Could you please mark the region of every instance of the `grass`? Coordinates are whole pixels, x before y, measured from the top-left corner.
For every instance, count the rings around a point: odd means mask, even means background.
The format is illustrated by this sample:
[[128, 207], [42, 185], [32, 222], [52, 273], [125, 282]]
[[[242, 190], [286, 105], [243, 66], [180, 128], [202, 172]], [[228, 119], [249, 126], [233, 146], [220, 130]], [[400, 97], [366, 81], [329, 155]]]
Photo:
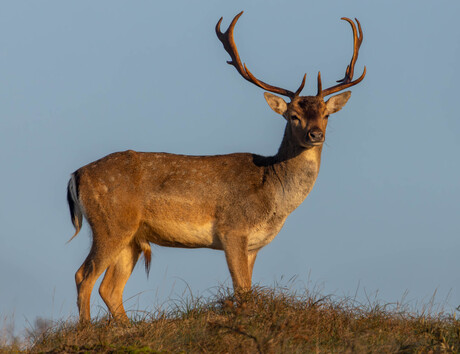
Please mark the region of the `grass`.
[[[460, 321], [453, 315], [439, 313], [434, 315], [413, 313], [401, 305], [383, 305], [376, 302], [363, 305], [350, 298], [339, 299], [306, 293], [300, 295], [284, 290], [257, 288], [251, 293], [235, 298], [228, 290], [221, 288], [213, 298], [209, 299], [189, 297], [175, 302], [170, 310], [147, 314], [137, 313], [129, 325], [120, 325], [107, 318], [98, 319], [86, 326], [79, 326], [76, 322], [68, 321], [56, 324], [44, 331], [30, 332], [27, 352], [51, 352], [84, 353], [90, 352], [117, 353], [121, 352], [144, 353], [191, 352], [202, 353], [298, 353], [321, 352], [421, 353], [460, 352]], [[0, 351], [10, 351], [18, 348], [3, 346]]]

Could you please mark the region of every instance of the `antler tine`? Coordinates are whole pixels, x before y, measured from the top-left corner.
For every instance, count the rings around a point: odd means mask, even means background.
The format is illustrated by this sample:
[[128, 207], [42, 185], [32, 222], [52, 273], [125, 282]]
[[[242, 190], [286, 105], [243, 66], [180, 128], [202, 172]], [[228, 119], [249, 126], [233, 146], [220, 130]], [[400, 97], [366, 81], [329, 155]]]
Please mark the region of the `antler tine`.
[[350, 63], [347, 67], [346, 71], [345, 76], [342, 80], [337, 80], [338, 83], [347, 83], [347, 80], [351, 80], [353, 76], [354, 72], [354, 66], [358, 56], [358, 52], [361, 45], [363, 39], [363, 35], [360, 23], [355, 17], [355, 21], [357, 22], [359, 31], [359, 36], [358, 36], [356, 27], [354, 23], [351, 19], [344, 17], [340, 19], [347, 21], [351, 26], [353, 31], [354, 49], [353, 55]]
[[351, 25], [353, 32], [354, 47], [352, 59], [346, 69], [345, 77], [342, 79], [336, 82], [340, 83], [325, 90], [321, 90], [321, 80], [319, 75], [318, 82], [318, 96], [326, 96], [337, 92], [349, 87], [356, 85], [364, 79], [366, 72], [366, 68], [365, 66], [361, 76], [357, 79], [353, 81], [354, 69], [355, 64], [357, 60], [360, 47], [363, 40], [363, 34], [361, 26], [359, 21], [355, 18], [356, 22], [358, 25], [358, 29], [357, 31], [356, 26], [352, 20], [348, 18], [344, 17], [340, 19], [347, 21]]
[[235, 16], [225, 33], [222, 33], [220, 29], [220, 25], [223, 19], [223, 17], [220, 18], [215, 28], [218, 39], [222, 42], [224, 48], [230, 55], [232, 59], [231, 61], [227, 61], [228, 64], [233, 65], [242, 76], [247, 80], [248, 80], [247, 76], [244, 70], [239, 56], [238, 51], [234, 42], [233, 30], [239, 18], [243, 13], [242, 11]]
[[303, 89], [306, 81], [306, 78], [307, 74], [305, 73], [302, 81], [301, 84], [295, 93], [295, 96], [298, 96]]
[[321, 96], [322, 92], [322, 86], [321, 75], [320, 71], [318, 72], [317, 83], [318, 91], [317, 96]]
[[235, 16], [228, 28], [224, 33], [221, 32], [220, 27], [223, 17], [221, 17], [217, 24], [215, 29], [218, 38], [222, 43], [225, 49], [231, 57], [232, 61], [227, 61], [227, 63], [235, 67], [242, 77], [248, 81], [265, 90], [293, 98], [299, 95], [304, 86], [305, 82], [306, 74], [305, 75], [299, 89], [295, 92], [278, 87], [270, 85], [258, 79], [247, 69], [246, 65], [241, 62], [236, 45], [234, 41], [233, 30], [239, 18], [243, 13], [243, 11]]

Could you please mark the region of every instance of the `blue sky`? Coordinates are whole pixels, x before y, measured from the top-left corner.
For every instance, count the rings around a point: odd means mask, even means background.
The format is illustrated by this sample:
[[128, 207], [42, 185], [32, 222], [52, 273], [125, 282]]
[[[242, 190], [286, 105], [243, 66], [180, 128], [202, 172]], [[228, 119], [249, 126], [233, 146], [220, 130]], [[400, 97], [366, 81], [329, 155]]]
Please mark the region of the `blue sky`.
[[[436, 290], [436, 299], [452, 310], [460, 304], [460, 201], [460, 118], [457, 112], [460, 50], [459, 1], [320, 1], [206, 1], [143, 1], [76, 1], [7, 1], [0, 3], [0, 166], [0, 318], [13, 318], [20, 329], [39, 316], [56, 320], [76, 316], [74, 274], [86, 256], [91, 242], [87, 226], [70, 244], [65, 244], [74, 231], [69, 219], [65, 191], [70, 172], [111, 152], [129, 149], [194, 154], [221, 154], [240, 151], [271, 155], [278, 150], [285, 122], [266, 105], [262, 90], [242, 79], [225, 61], [229, 59], [215, 35], [214, 26], [222, 15], [224, 29], [236, 13], [245, 10], [234, 33], [242, 59], [256, 76], [271, 84], [295, 90], [306, 71], [308, 80], [303, 95], [316, 94], [316, 73], [321, 70], [324, 87], [341, 78], [351, 57], [352, 39], [350, 27], [340, 17], [359, 18], [365, 34], [355, 72], [360, 73], [365, 64], [369, 72], [363, 82], [352, 89], [352, 97], [344, 109], [330, 118], [320, 173], [315, 188], [303, 204], [291, 215], [275, 240], [260, 252], [255, 266], [253, 282], [268, 287], [296, 276], [295, 289], [319, 287], [325, 294], [353, 295], [357, 292], [361, 300], [376, 292], [383, 302], [396, 302], [403, 297], [414, 306], [428, 302]], [[231, 284], [223, 253], [210, 250], [188, 250], [154, 247], [151, 273], [148, 280], [141, 265], [136, 268], [125, 289], [126, 309], [151, 309], [171, 297], [179, 297], [187, 284], [194, 293], [208, 295], [217, 284]], [[96, 289], [93, 293], [93, 315], [104, 310]]]

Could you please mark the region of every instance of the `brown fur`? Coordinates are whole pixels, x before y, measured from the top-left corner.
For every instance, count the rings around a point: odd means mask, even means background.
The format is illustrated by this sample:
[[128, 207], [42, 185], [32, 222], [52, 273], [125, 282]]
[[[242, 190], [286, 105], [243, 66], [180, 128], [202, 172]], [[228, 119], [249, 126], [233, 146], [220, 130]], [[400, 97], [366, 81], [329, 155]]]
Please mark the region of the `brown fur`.
[[216, 34], [233, 60], [229, 62], [248, 81], [271, 92], [275, 92], [291, 98], [288, 104], [281, 98], [270, 93], [264, 94], [269, 106], [287, 120], [284, 137], [276, 156], [268, 157], [245, 153], [216, 156], [189, 156], [160, 153], [146, 153], [130, 151], [114, 153], [81, 168], [72, 175], [67, 194], [71, 218], [76, 230], [74, 237], [78, 234], [84, 214], [93, 232], [93, 243], [88, 256], [75, 275], [78, 294], [78, 304], [81, 322], [90, 320], [90, 297], [95, 281], [106, 270], [99, 292], [114, 318], [126, 320], [122, 297], [124, 287], [142, 251], [147, 272], [150, 266], [151, 254], [150, 243], [172, 247], [196, 248], [203, 247], [224, 250], [235, 292], [250, 290], [253, 267], [258, 251], [274, 239], [282, 227], [288, 215], [301, 204], [314, 185], [320, 168], [322, 147], [325, 137], [328, 116], [340, 110], [350, 97], [350, 92], [343, 92], [324, 102], [322, 98], [357, 84], [364, 78], [365, 70], [359, 79], [352, 81], [354, 67], [362, 40], [362, 31], [358, 21], [358, 30], [351, 20], [344, 18], [352, 26], [354, 39], [354, 53], [344, 79], [339, 84], [323, 91], [319, 73], [318, 76], [318, 96], [298, 96], [304, 87], [306, 74], [296, 92], [269, 85], [255, 78], [241, 62], [234, 43], [233, 30], [242, 12], [234, 18], [225, 34], [220, 31], [221, 18], [216, 26]]
[[[77, 234], [81, 226], [81, 214], [86, 218], [92, 230], [93, 238], [92, 247], [85, 261], [75, 275], [78, 293], [78, 303], [81, 321], [90, 320], [90, 297], [95, 281], [106, 270], [99, 292], [114, 317], [126, 320], [122, 297], [124, 287], [141, 253], [144, 254], [146, 271], [150, 268], [151, 254], [150, 243], [171, 247], [196, 248], [210, 248], [224, 251], [235, 290], [240, 291], [250, 289], [253, 266], [259, 250], [273, 240], [282, 227], [287, 217], [305, 198], [313, 187], [319, 171], [321, 159], [322, 142], [312, 141], [309, 135], [310, 131], [320, 131], [325, 134], [328, 114], [333, 110], [333, 105], [319, 97], [297, 97], [287, 105], [281, 98], [272, 95], [266, 99], [272, 107], [273, 100], [286, 110], [281, 112], [287, 121], [284, 137], [278, 152], [275, 156], [267, 157], [246, 153], [212, 156], [193, 156], [129, 151], [112, 153], [73, 172], [68, 188], [68, 198], [71, 215]], [[349, 93], [343, 93], [339, 99], [341, 108], [349, 97]]]

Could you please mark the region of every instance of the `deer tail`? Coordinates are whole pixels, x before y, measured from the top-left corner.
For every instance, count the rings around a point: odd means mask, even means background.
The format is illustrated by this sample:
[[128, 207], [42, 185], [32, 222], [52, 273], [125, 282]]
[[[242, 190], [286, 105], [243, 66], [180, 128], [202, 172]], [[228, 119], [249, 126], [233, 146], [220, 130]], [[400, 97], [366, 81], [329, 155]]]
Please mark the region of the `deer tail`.
[[78, 195], [78, 186], [77, 177], [76, 173], [73, 173], [68, 183], [67, 192], [67, 200], [69, 208], [72, 223], [76, 230], [75, 233], [67, 242], [68, 244], [74, 238], [76, 237], [80, 230], [82, 226], [83, 215], [82, 211], [82, 207], [79, 200]]

